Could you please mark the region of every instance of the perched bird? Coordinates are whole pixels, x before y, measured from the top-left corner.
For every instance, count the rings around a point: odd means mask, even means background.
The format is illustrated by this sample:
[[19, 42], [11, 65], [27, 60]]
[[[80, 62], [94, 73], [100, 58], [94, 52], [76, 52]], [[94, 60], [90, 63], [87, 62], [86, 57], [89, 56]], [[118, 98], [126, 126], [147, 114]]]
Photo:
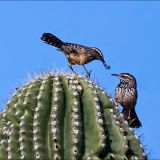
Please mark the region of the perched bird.
[[69, 63], [68, 64], [68, 65], [73, 72], [75, 73], [75, 72], [71, 66], [75, 64], [82, 65], [87, 73], [88, 78], [90, 75], [90, 71], [89, 73], [84, 65], [94, 60], [100, 60], [102, 62], [106, 69], [108, 69], [110, 68], [105, 61], [102, 53], [98, 48], [92, 47], [87, 47], [82, 45], [71, 43], [64, 42], [62, 41], [58, 38], [52, 34], [50, 33], [44, 33], [41, 38], [41, 40], [42, 40], [46, 43], [56, 47], [61, 51], [64, 52], [65, 55]]
[[137, 85], [136, 80], [134, 76], [128, 73], [122, 73], [118, 74], [112, 74], [113, 76], [117, 76], [120, 80], [120, 82], [116, 88], [115, 93], [115, 101], [120, 104], [121, 104], [123, 108], [122, 113], [126, 121], [127, 120], [128, 122], [130, 127], [134, 128], [138, 128], [142, 126], [140, 120], [139, 120], [135, 110], [135, 108], [138, 96], [137, 91]]

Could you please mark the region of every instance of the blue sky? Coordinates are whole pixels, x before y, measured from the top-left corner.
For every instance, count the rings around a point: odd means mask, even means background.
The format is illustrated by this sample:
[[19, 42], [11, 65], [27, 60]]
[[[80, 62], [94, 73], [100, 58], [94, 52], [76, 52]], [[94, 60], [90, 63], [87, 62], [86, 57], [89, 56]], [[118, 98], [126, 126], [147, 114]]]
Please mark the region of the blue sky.
[[[64, 55], [57, 51], [54, 47], [44, 44], [40, 39], [41, 34], [45, 32], [51, 32], [65, 41], [77, 43], [89, 46], [94, 46], [100, 49], [103, 53], [106, 60], [111, 66], [111, 70], [105, 70], [104, 66], [100, 62], [96, 61], [86, 65], [87, 69], [92, 69], [92, 79], [96, 78], [97, 82], [109, 93], [113, 96], [115, 88], [119, 81], [109, 74], [113, 73], [128, 72], [134, 75], [137, 79], [139, 95], [136, 110], [142, 123], [143, 127], [136, 131], [138, 135], [143, 135], [143, 143], [146, 147], [146, 152], [150, 153], [150, 157], [154, 159], [160, 159], [160, 129], [159, 125], [160, 119], [160, 102], [159, 100], [160, 96], [159, 92], [160, 88], [160, 44], [160, 2], [143, 1], [139, 2], [135, 1], [128, 1], [123, 2], [119, 1], [87, 2], [82, 1], [76, 2], [71, 1], [65, 2], [31, 2], [11, 2], [0, 2], [0, 53], [1, 57], [0, 68], [0, 109], [3, 110], [6, 102], [16, 87], [25, 82], [28, 76], [53, 69], [70, 72]], [[85, 70], [80, 66], [73, 66], [78, 73], [83, 74]]]

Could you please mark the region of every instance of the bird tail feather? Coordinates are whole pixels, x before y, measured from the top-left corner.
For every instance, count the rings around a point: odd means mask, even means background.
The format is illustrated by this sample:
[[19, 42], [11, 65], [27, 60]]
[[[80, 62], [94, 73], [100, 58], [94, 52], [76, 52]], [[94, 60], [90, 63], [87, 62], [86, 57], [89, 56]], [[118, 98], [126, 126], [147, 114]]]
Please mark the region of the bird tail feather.
[[58, 38], [52, 34], [50, 33], [43, 33], [41, 37], [41, 41], [42, 40], [46, 43], [61, 49], [62, 44], [63, 46], [63, 41], [62, 41]]
[[134, 128], [138, 128], [142, 126], [142, 125], [136, 113], [135, 108], [129, 109], [131, 108], [123, 108], [122, 113], [126, 121], [127, 119], [128, 122], [130, 127]]

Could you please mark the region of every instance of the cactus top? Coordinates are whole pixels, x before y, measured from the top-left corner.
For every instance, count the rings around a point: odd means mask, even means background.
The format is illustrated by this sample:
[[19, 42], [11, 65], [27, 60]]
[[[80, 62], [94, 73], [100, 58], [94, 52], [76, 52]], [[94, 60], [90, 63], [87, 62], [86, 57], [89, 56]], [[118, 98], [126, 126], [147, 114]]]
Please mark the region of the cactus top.
[[111, 97], [106, 94], [102, 89], [92, 82], [82, 78], [81, 76], [72, 76], [53, 73], [41, 76], [30, 81], [30, 82], [19, 88], [8, 103], [0, 118], [0, 159], [52, 159], [56, 160], [71, 159], [85, 159], [89, 160], [94, 159], [118, 159], [146, 159], [146, 157], [142, 145], [121, 115]]

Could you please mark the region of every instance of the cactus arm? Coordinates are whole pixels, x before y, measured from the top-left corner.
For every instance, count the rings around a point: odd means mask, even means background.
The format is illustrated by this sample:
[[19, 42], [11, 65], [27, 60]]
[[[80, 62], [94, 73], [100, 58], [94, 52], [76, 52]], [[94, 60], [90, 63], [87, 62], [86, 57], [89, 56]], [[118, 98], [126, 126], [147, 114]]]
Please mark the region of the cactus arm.
[[54, 76], [53, 79], [52, 97], [52, 102], [50, 118], [50, 144], [52, 149], [51, 149], [50, 153], [53, 160], [59, 160], [59, 159], [63, 160], [64, 158], [64, 135], [63, 137], [64, 129], [64, 121], [65, 107], [64, 96], [64, 92], [62, 87], [62, 83], [60, 77], [58, 76]]
[[129, 150], [128, 151], [128, 157], [130, 154], [131, 156], [132, 154], [131, 159], [137, 159], [135, 158], [142, 159], [146, 159], [146, 156], [144, 152], [144, 149], [137, 136], [133, 133], [132, 129], [129, 129], [127, 125], [125, 125], [124, 129], [127, 135], [128, 141]]
[[52, 77], [50, 76], [51, 77], [46, 77], [44, 78], [40, 87], [40, 91], [37, 97], [38, 102], [34, 112], [34, 116], [33, 123], [35, 124], [33, 128], [34, 149], [35, 155], [35, 159], [50, 159], [48, 152], [49, 152], [48, 141], [48, 134], [49, 136], [48, 130], [48, 126], [49, 118], [51, 107], [51, 98], [52, 94], [50, 88], [52, 88]]
[[14, 105], [13, 102], [14, 100], [9, 103], [8, 105], [8, 109], [9, 109], [7, 113], [9, 114], [4, 114], [4, 116], [3, 118], [7, 120], [6, 117], [6, 115], [9, 121], [8, 122], [10, 126], [9, 129], [10, 127], [9, 131], [8, 136], [9, 134], [8, 139], [8, 144], [7, 151], [8, 157], [6, 158], [11, 159], [19, 157], [20, 153], [19, 146], [19, 142], [17, 141], [19, 134], [19, 127], [18, 125], [20, 116], [23, 114], [24, 109], [21, 107], [24, 101], [26, 93], [27, 93], [27, 88], [23, 88], [25, 89], [20, 89], [22, 90], [20, 94], [19, 92], [16, 97], [15, 95], [15, 98], [18, 97], [18, 99], [15, 103]]
[[15, 93], [10, 101], [8, 101], [6, 108], [3, 112], [3, 118], [7, 121], [13, 121], [18, 124], [18, 119], [16, 113], [17, 113], [18, 115], [19, 111], [17, 111], [17, 107], [24, 99], [24, 95], [25, 95], [27, 91], [27, 87], [23, 87], [23, 90], [22, 88], [18, 90], [16, 94]]
[[127, 158], [136, 159], [146, 159], [146, 155], [145, 155], [143, 146], [141, 145], [139, 140], [135, 134], [132, 130], [132, 129], [128, 127], [128, 123], [124, 120], [122, 115], [120, 114], [119, 114], [118, 110], [114, 110], [114, 115], [115, 113], [117, 120], [121, 123], [119, 123], [121, 130], [124, 134], [125, 135], [125, 139], [127, 140], [128, 149], [126, 154]]
[[76, 86], [76, 84], [74, 84], [75, 79], [69, 79], [63, 78], [63, 84], [65, 92], [66, 108], [66, 112], [64, 120], [64, 138], [65, 136], [64, 142], [64, 146], [66, 149], [64, 153], [64, 157], [70, 159], [80, 159], [80, 157], [82, 157], [84, 151], [83, 150], [84, 146], [83, 133], [84, 132], [81, 123], [82, 125], [82, 115], [80, 106], [81, 104], [80, 100], [80, 96]]
[[[118, 125], [119, 122], [115, 120], [113, 116], [114, 116], [111, 109], [104, 109], [104, 116], [106, 121], [107, 119], [106, 123], [108, 131], [110, 144], [111, 153], [114, 155], [120, 155], [120, 156], [125, 155], [128, 148], [127, 143], [123, 134], [123, 132], [121, 132], [120, 127]], [[123, 157], [122, 159], [124, 159], [124, 156]]]
[[14, 159], [18, 159], [20, 158], [23, 159], [33, 159], [34, 155], [33, 142], [34, 141], [33, 136], [33, 127], [34, 125], [33, 120], [35, 107], [37, 106], [37, 99], [35, 98], [39, 93], [40, 85], [41, 81], [37, 81], [39, 80], [36, 81], [32, 83], [28, 86], [28, 90], [25, 97], [24, 102], [22, 107], [26, 109], [25, 110], [23, 116], [21, 116], [20, 121], [19, 127], [20, 125], [19, 132], [19, 139], [18, 139], [20, 143], [20, 152], [21, 150], [20, 157], [18, 158], [18, 157]]
[[103, 126], [103, 121], [101, 112], [100, 107], [99, 99], [98, 99], [96, 91], [93, 88], [92, 84], [91, 84], [88, 86], [86, 82], [80, 81], [81, 84], [83, 89], [82, 100], [83, 109], [84, 119], [85, 141], [85, 152], [84, 159], [90, 158], [89, 155], [99, 155], [102, 150], [104, 149], [105, 145], [105, 132]]
[[8, 148], [8, 141], [6, 139], [2, 139], [4, 140], [1, 140], [0, 146], [1, 144], [0, 151], [0, 160], [7, 159], [8, 157], [7, 146]]
[[19, 124], [19, 119], [21, 118], [24, 113], [25, 109], [26, 108], [22, 107], [24, 102], [26, 101], [24, 101], [28, 90], [28, 86], [30, 85], [27, 85], [27, 87], [22, 88], [22, 92], [21, 93], [16, 96], [18, 96], [18, 100], [17, 103], [16, 103], [12, 106], [14, 109], [14, 113], [13, 111], [14, 115], [14, 118], [16, 119], [13, 120], [15, 124], [16, 123], [18, 122]]
[[[106, 94], [102, 94], [102, 92], [99, 92], [99, 97], [101, 100], [104, 110], [104, 116], [108, 131], [109, 137], [111, 143], [110, 145], [111, 153], [115, 154], [122, 156], [120, 155], [125, 155], [125, 152], [126, 154], [128, 148], [126, 138], [121, 130], [120, 126], [119, 125], [119, 121], [118, 121], [113, 117], [117, 116], [114, 114], [114, 110], [118, 110], [116, 108], [111, 102], [111, 100], [109, 104], [107, 96]], [[111, 109], [107, 106], [112, 106]]]
[[11, 124], [10, 129], [10, 133], [9, 133], [10, 135], [8, 141], [8, 149], [7, 147], [8, 155], [8, 159], [18, 159], [20, 157], [19, 142], [17, 142], [17, 141], [19, 137], [19, 126], [15, 124]]
[[0, 134], [1, 132], [0, 137], [0, 160], [3, 159], [7, 159], [8, 157], [8, 150], [7, 152], [8, 144], [8, 140], [9, 136], [10, 128], [9, 124], [5, 122], [5, 121], [1, 116], [1, 121], [0, 125], [1, 129], [0, 127]]

